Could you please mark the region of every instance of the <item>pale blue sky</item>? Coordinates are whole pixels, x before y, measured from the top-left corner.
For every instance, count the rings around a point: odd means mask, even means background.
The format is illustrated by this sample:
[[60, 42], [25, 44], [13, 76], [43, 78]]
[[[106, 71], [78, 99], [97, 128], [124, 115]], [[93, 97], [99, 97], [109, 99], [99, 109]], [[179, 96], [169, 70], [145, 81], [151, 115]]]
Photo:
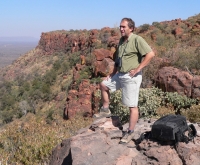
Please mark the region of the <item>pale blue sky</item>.
[[126, 17], [132, 18], [136, 22], [136, 27], [146, 23], [151, 24], [153, 22], [170, 21], [177, 18], [181, 18], [183, 20], [200, 13], [200, 0], [144, 0], [142, 1], [136, 0], [65, 0], [0, 0], [0, 37], [10, 37], [27, 36], [34, 37], [39, 39], [42, 32], [46, 32], [58, 30], [68, 30], [72, 29], [76, 30], [85, 29], [89, 30], [92, 29], [100, 29], [104, 27], [114, 27], [119, 26], [121, 18]]

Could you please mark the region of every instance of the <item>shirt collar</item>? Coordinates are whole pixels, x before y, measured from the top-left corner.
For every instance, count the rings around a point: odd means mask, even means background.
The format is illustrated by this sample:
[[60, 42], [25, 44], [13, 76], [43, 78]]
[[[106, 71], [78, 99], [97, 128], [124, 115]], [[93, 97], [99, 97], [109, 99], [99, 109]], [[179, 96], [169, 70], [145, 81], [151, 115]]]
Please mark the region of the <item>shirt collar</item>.
[[[133, 33], [131, 33], [128, 38], [126, 42], [129, 42], [131, 37], [133, 36]], [[123, 43], [123, 38], [122, 41]]]
[[133, 35], [133, 33], [131, 33], [128, 38], [127, 41], [128, 43], [130, 39]]

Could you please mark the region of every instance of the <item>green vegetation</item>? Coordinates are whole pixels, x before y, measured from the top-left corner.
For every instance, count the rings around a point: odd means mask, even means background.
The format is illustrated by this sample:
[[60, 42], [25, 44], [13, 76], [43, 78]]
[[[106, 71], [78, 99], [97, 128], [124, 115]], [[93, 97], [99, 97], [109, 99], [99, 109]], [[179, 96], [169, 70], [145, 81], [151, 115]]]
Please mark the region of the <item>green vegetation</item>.
[[[1, 99], [0, 104], [0, 119], [2, 123], [0, 124], [12, 122], [14, 118], [19, 118], [28, 113], [29, 112], [36, 113], [36, 109], [35, 104], [37, 104], [36, 102], [42, 101], [47, 102], [52, 100], [56, 97], [56, 93], [52, 92], [55, 85], [58, 85], [58, 91], [62, 92], [63, 91], [67, 92], [68, 87], [67, 86], [64, 87], [60, 85], [62, 82], [62, 75], [70, 71], [70, 67], [67, 61], [67, 57], [61, 56], [60, 55], [60, 59], [56, 60], [53, 64], [52, 68], [49, 70], [43, 75], [39, 75], [31, 80], [24, 79], [22, 78], [18, 78], [17, 81], [11, 82], [6, 81], [2, 83], [2, 88], [0, 88]], [[71, 75], [71, 79], [67, 80], [70, 82], [72, 78], [72, 76]], [[67, 83], [69, 87], [70, 83]], [[23, 102], [27, 104], [22, 104]]]
[[[0, 162], [3, 164], [11, 164], [15, 163], [20, 164], [43, 164], [48, 163], [48, 159], [54, 147], [59, 144], [63, 140], [75, 134], [78, 129], [88, 126], [92, 122], [92, 118], [81, 117], [84, 115], [79, 113], [73, 120], [63, 120], [63, 111], [66, 103], [66, 99], [68, 91], [72, 82], [72, 69], [76, 63], [80, 63], [79, 53], [78, 52], [67, 55], [61, 52], [60, 53], [56, 53], [48, 57], [46, 64], [49, 68], [43, 74], [39, 74], [38, 70], [35, 70], [33, 75], [25, 77], [19, 77], [14, 81], [2, 81], [0, 85], [0, 124], [2, 125], [0, 135], [0, 153], [1, 151]], [[80, 81], [84, 78], [88, 78], [89, 74], [89, 67], [85, 66], [81, 73]], [[56, 96], [61, 93], [63, 93], [63, 98], [59, 101], [55, 101]], [[63, 76], [67, 76], [64, 80]]]
[[[193, 110], [197, 103], [198, 105], [198, 100], [196, 99], [191, 99], [181, 95], [175, 92], [174, 93], [168, 92], [164, 92], [160, 89], [154, 87], [152, 88], [141, 88], [140, 90], [138, 108], [139, 106], [140, 116], [142, 118], [146, 117], [147, 118], [156, 117], [160, 117], [164, 115], [173, 113], [174, 114], [181, 114], [185, 109], [189, 115], [190, 109]], [[118, 91], [111, 93], [110, 105], [110, 109], [112, 113], [112, 114], [117, 115], [119, 116], [122, 122], [122, 123], [126, 123], [128, 121], [129, 117], [129, 109], [125, 106], [122, 104], [121, 97], [121, 90], [118, 90]], [[100, 91], [95, 95], [100, 98]], [[188, 120], [190, 120], [190, 116], [188, 115]], [[192, 122], [193, 121], [195, 120], [191, 118]], [[200, 117], [196, 117], [197, 120]], [[199, 108], [197, 105], [196, 109]]]
[[146, 31], [148, 31], [148, 30], [150, 26], [149, 24], [144, 24], [140, 26], [140, 33], [142, 33]]
[[49, 112], [46, 117], [47, 121], [44, 120], [46, 116], [39, 116], [29, 113], [20, 120], [16, 120], [9, 125], [4, 128], [0, 133], [0, 163], [3, 164], [15, 164], [15, 163], [19, 164], [30, 165], [47, 164], [49, 156], [56, 145], [62, 142], [61, 141], [70, 137], [76, 133], [79, 129], [87, 126], [92, 123], [92, 118], [84, 118], [80, 115], [77, 115], [74, 119], [66, 121], [62, 117], [59, 112], [54, 109], [54, 111]]

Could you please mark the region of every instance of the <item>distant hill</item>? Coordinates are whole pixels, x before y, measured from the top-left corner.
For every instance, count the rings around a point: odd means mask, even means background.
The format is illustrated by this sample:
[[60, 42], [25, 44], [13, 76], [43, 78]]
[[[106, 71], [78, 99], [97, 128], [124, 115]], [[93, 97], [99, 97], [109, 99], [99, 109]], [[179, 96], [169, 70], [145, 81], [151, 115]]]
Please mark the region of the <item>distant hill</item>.
[[39, 40], [40, 39], [33, 37], [29, 37], [22, 36], [18, 37], [0, 37], [0, 42], [38, 42]]
[[22, 39], [15, 39], [11, 37], [11, 38], [4, 37], [0, 37], [0, 68], [3, 67], [4, 67], [10, 64], [20, 56], [23, 55], [29, 51], [33, 49], [37, 46], [38, 42], [39, 41], [29, 39], [27, 38], [26, 40], [21, 38]]

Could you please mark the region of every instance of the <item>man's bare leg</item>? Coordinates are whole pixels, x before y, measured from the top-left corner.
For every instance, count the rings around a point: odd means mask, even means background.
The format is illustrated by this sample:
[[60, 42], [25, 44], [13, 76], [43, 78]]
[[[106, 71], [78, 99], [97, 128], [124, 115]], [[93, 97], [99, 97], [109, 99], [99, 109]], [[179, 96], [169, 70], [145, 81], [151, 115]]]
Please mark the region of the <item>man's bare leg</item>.
[[139, 116], [138, 108], [136, 107], [129, 107], [130, 113], [129, 125], [128, 132], [125, 132], [121, 140], [120, 139], [120, 143], [129, 143], [132, 139], [134, 135], [134, 132], [133, 134], [135, 126], [138, 120]]
[[139, 112], [137, 107], [129, 107], [130, 113], [129, 126], [128, 130], [129, 130], [133, 131], [138, 120], [139, 116]]
[[109, 88], [107, 88], [102, 82], [100, 85], [101, 93], [101, 97], [103, 105], [103, 107], [101, 107], [98, 114], [94, 114], [93, 118], [94, 116], [94, 118], [109, 117], [111, 116], [111, 113], [109, 109], [110, 97]]
[[109, 88], [107, 87], [102, 83], [100, 83], [101, 96], [102, 102], [104, 108], [108, 108], [109, 107], [110, 99], [110, 95]]

